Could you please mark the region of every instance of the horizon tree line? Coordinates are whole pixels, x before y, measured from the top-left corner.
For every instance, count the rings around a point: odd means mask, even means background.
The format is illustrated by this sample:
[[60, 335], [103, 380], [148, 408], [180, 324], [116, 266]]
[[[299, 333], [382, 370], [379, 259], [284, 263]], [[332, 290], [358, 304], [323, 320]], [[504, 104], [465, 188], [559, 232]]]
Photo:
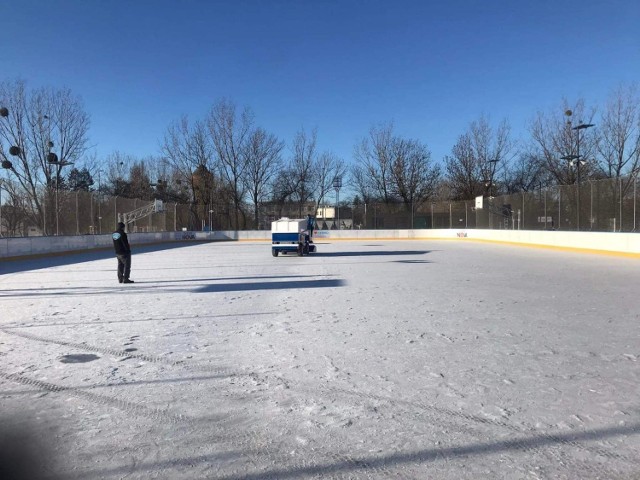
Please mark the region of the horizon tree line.
[[[581, 99], [571, 102], [563, 98], [557, 109], [535, 112], [527, 128], [528, 138], [514, 139], [506, 118], [494, 126], [484, 114], [470, 123], [441, 162], [435, 162], [426, 142], [397, 134], [392, 122], [373, 125], [355, 146], [350, 164], [332, 152], [318, 150], [318, 129], [298, 130], [288, 144], [257, 123], [250, 107], [238, 108], [234, 102], [225, 98], [216, 101], [202, 119], [190, 120], [186, 114], [166, 127], [159, 151], [141, 159], [118, 150], [98, 158], [89, 141], [90, 118], [80, 98], [67, 89], [43, 88], [28, 90], [24, 80], [0, 82], [0, 159], [11, 172], [1, 183], [8, 196], [3, 203], [21, 211], [27, 224], [41, 225], [45, 234], [51, 233], [53, 197], [57, 191], [82, 191], [149, 200], [155, 198], [189, 205], [193, 223], [197, 226], [204, 212], [222, 202], [231, 205], [229, 225], [242, 230], [250, 222], [258, 226], [260, 205], [294, 203], [302, 216], [310, 202], [317, 208], [325, 201], [337, 176], [354, 195], [350, 202], [400, 204], [408, 210], [436, 200], [471, 200], [478, 195], [494, 196], [576, 183], [576, 170], [567, 159], [580, 155], [582, 179], [624, 178], [624, 189], [629, 189], [640, 168], [640, 96], [637, 84], [616, 87], [600, 110]], [[578, 123], [595, 124], [595, 128], [576, 130]]]

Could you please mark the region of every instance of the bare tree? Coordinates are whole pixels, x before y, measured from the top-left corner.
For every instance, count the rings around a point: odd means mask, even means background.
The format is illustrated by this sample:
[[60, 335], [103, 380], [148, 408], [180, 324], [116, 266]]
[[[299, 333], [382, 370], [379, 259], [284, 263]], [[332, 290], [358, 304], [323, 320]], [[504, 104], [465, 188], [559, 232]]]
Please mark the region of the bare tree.
[[501, 182], [503, 186], [503, 193], [510, 194], [521, 192], [528, 192], [548, 186], [550, 183], [549, 175], [544, 169], [544, 163], [543, 159], [536, 157], [535, 154], [528, 153], [524, 153], [507, 165], [502, 173]]
[[446, 171], [454, 199], [465, 200], [482, 194], [487, 195], [495, 195], [499, 190], [496, 180], [500, 177], [512, 157], [514, 150], [514, 144], [510, 137], [510, 127], [506, 120], [502, 121], [495, 130], [491, 126], [488, 119], [482, 115], [478, 120], [471, 123], [468, 131], [461, 135], [452, 149], [452, 155], [445, 157]]
[[390, 123], [371, 127], [368, 138], [364, 138], [354, 150], [356, 165], [354, 172], [356, 181], [360, 184], [360, 189], [370, 192], [378, 200], [388, 203], [394, 201], [393, 195], [392, 162], [393, 134], [393, 125]]
[[375, 197], [375, 193], [365, 167], [360, 164], [353, 164], [350, 169], [350, 175], [351, 183], [357, 193], [355, 194], [362, 199], [362, 202], [366, 204], [372, 201]]
[[463, 133], [453, 147], [451, 155], [445, 157], [446, 174], [451, 191], [452, 198], [455, 200], [466, 200], [482, 194], [483, 190], [481, 174], [476, 156], [472, 147], [471, 136], [467, 133]]
[[274, 135], [267, 133], [263, 128], [257, 128], [251, 132], [244, 153], [245, 157], [246, 171], [244, 178], [245, 186], [254, 205], [254, 216], [255, 228], [260, 228], [260, 215], [259, 206], [267, 197], [269, 193], [269, 188], [282, 166], [281, 153], [285, 144]]
[[50, 215], [55, 204], [52, 200], [52, 185], [59, 186], [63, 166], [80, 161], [87, 149], [87, 137], [90, 121], [79, 97], [73, 96], [69, 89], [43, 88], [28, 92], [24, 81], [0, 83], [0, 105], [7, 109], [8, 116], [0, 118], [0, 137], [10, 145], [18, 148], [17, 155], [10, 158], [0, 145], [0, 156], [3, 161], [11, 161], [17, 180], [28, 196], [31, 221], [36, 225], [40, 224], [45, 235], [51, 230], [51, 222], [47, 220], [47, 204]]
[[392, 154], [392, 167], [391, 171], [393, 182], [393, 193], [402, 200], [408, 210], [418, 207], [421, 203], [434, 197], [440, 175], [439, 167], [431, 165], [431, 154], [427, 147], [419, 141], [396, 138], [393, 143]]
[[245, 108], [241, 113], [237, 114], [235, 104], [228, 100], [224, 99], [214, 104], [208, 116], [207, 123], [217, 157], [218, 165], [217, 169], [222, 179], [226, 183], [231, 195], [234, 207], [235, 228], [240, 228], [240, 214], [244, 217], [245, 213], [242, 207], [245, 191], [245, 171], [247, 167], [245, 154], [250, 137], [253, 120], [253, 115], [249, 109]]
[[[584, 100], [580, 99], [572, 106], [564, 99], [561, 108], [556, 108], [550, 115], [539, 112], [530, 124], [529, 129], [533, 143], [530, 153], [536, 157], [543, 159], [543, 167], [558, 184], [562, 185], [575, 183], [577, 177], [575, 169], [571, 168], [570, 161], [566, 159], [578, 155], [578, 139], [579, 137], [580, 158], [593, 159], [596, 145], [595, 135], [587, 130], [584, 134], [574, 128], [583, 122], [590, 123], [595, 115], [595, 110], [586, 108]], [[587, 178], [595, 168], [594, 161], [589, 161], [582, 168], [582, 174]], [[579, 119], [576, 125], [573, 119]]]
[[105, 157], [102, 163], [102, 168], [96, 168], [95, 172], [93, 176], [98, 179], [98, 189], [103, 193], [115, 196], [127, 196], [130, 189], [128, 176], [132, 165], [137, 161], [133, 156], [118, 151], [114, 151]]
[[637, 84], [627, 87], [620, 87], [612, 93], [601, 116], [598, 128], [599, 138], [597, 150], [600, 156], [603, 173], [607, 178], [617, 178], [627, 175], [633, 175], [640, 172], [640, 98]]
[[[179, 181], [183, 185], [188, 186], [191, 217], [190, 223], [192, 228], [199, 224], [203, 213], [198, 210], [196, 196], [202, 196], [201, 201], [210, 202], [214, 195], [213, 191], [215, 187], [212, 183], [213, 176], [207, 175], [195, 175], [196, 172], [211, 171], [213, 164], [214, 153], [206, 126], [198, 120], [192, 126], [185, 114], [179, 121], [169, 125], [161, 147], [165, 162], [175, 171], [175, 182]], [[208, 189], [209, 195], [202, 195], [202, 188]], [[203, 184], [204, 179], [208, 179], [206, 185]], [[196, 195], [197, 189], [201, 195]]]
[[304, 206], [313, 196], [317, 187], [317, 171], [315, 170], [317, 163], [317, 153], [316, 149], [317, 137], [317, 131], [315, 128], [309, 136], [302, 128], [294, 137], [292, 147], [293, 155], [289, 163], [287, 170], [288, 174], [286, 179], [285, 190], [291, 191], [293, 198], [298, 204], [299, 216], [303, 215]]
[[382, 201], [386, 203], [401, 201], [409, 208], [416, 205], [425, 200], [434, 196], [439, 175], [439, 168], [431, 165], [431, 154], [426, 145], [416, 140], [406, 139], [394, 135], [392, 123], [370, 128], [369, 136], [361, 141], [356, 147], [354, 153], [356, 164], [352, 169], [352, 178], [364, 200], [370, 199]]
[[334, 179], [346, 177], [347, 169], [345, 162], [330, 152], [325, 152], [318, 157], [315, 168], [316, 172], [316, 199], [314, 212], [318, 212], [317, 211], [324, 198], [334, 187]]
[[0, 197], [2, 197], [2, 203], [0, 204], [1, 216], [0, 232], [9, 237], [16, 236], [26, 236], [27, 225], [29, 216], [28, 212], [30, 203], [23, 189], [18, 186], [15, 181], [0, 179]]
[[144, 159], [140, 161], [135, 161], [130, 170], [129, 175], [129, 188], [126, 196], [130, 198], [135, 198], [145, 200], [150, 200], [152, 197], [152, 182], [147, 164]]
[[293, 171], [287, 166], [278, 171], [270, 186], [271, 195], [270, 196], [272, 201], [277, 207], [277, 216], [282, 217], [283, 215], [284, 207], [287, 200], [291, 199], [294, 193], [295, 186], [292, 180], [293, 176]]

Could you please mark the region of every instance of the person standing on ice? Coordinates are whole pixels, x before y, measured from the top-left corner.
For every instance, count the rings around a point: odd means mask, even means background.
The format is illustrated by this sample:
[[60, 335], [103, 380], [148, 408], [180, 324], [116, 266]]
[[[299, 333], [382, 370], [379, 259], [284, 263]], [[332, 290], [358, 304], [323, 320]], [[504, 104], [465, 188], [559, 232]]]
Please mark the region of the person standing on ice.
[[131, 250], [125, 230], [125, 224], [122, 222], [117, 223], [118, 229], [112, 233], [112, 237], [115, 251], [118, 263], [117, 273], [119, 283], [134, 283], [134, 281], [129, 279], [131, 266]]
[[314, 218], [310, 215], [312, 214], [308, 214], [307, 217], [307, 229], [309, 233], [309, 234], [310, 239], [313, 235], [314, 223]]

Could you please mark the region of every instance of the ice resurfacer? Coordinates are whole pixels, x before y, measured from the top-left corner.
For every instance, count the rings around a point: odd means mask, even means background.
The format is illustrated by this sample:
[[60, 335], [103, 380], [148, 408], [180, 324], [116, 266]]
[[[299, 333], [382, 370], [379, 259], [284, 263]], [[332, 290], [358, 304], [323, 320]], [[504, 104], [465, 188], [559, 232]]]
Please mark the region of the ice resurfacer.
[[277, 257], [279, 253], [295, 253], [299, 256], [307, 255], [316, 251], [316, 247], [313, 243], [312, 239], [313, 233], [314, 219], [310, 217], [306, 219], [291, 219], [284, 217], [280, 219], [272, 222], [272, 256]]

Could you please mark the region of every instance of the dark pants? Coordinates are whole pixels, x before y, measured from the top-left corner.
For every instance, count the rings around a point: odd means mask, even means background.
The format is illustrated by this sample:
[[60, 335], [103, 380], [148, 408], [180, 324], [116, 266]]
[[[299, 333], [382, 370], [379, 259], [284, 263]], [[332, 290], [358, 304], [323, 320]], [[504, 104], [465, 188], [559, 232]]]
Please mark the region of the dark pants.
[[125, 280], [125, 279], [129, 279], [131, 267], [131, 254], [124, 254], [120, 255], [117, 255], [118, 265], [118, 280], [121, 282]]

